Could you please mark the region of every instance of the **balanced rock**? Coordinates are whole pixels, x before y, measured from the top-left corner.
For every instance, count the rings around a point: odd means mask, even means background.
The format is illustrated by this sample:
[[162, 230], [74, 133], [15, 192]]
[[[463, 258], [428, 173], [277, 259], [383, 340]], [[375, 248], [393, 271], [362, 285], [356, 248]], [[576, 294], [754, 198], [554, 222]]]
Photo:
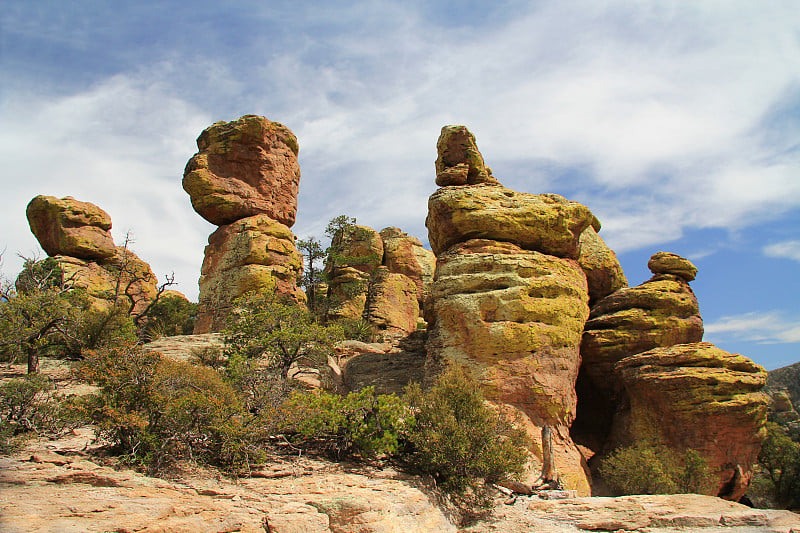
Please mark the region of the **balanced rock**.
[[442, 187], [429, 197], [427, 224], [432, 250], [437, 256], [455, 244], [474, 238], [510, 242], [526, 250], [533, 250], [559, 257], [577, 259], [580, 251], [579, 238], [595, 218], [587, 207], [554, 194], [540, 194], [518, 193], [501, 185], [483, 185]]
[[559, 455], [556, 459], [558, 470], [569, 487], [588, 494], [588, 481], [577, 450], [570, 440], [568, 429], [574, 417], [577, 399], [573, 387], [578, 373], [580, 336], [589, 311], [585, 275], [577, 262], [523, 249], [515, 244], [481, 239], [474, 239], [452, 247], [438, 256], [435, 280], [432, 287], [433, 323], [429, 330], [428, 353], [434, 362], [464, 364], [480, 381], [484, 392], [491, 401], [517, 408], [525, 416], [526, 430], [536, 440], [543, 425], [553, 426]]
[[379, 232], [382, 239], [384, 252], [383, 264], [388, 268], [389, 272], [405, 275], [413, 281], [417, 288], [417, 297], [420, 308], [423, 306], [429, 293], [435, 269], [436, 259], [432, 251], [425, 249], [419, 239], [402, 232], [398, 227], [387, 227]]
[[464, 126], [458, 125], [450, 125], [442, 128], [437, 144], [438, 157], [435, 163], [436, 169], [436, 184], [440, 186], [457, 185], [473, 185], [479, 183], [489, 183], [496, 184], [497, 182], [491, 175], [491, 171], [485, 164], [482, 156], [477, 147], [474, 135]]
[[86, 260], [100, 260], [112, 258], [115, 253], [115, 246], [109, 230], [112, 226], [111, 218], [104, 210], [91, 203], [78, 201], [71, 197], [67, 197], [60, 199], [50, 196], [39, 195], [32, 199], [25, 210], [31, 231], [49, 256], [63, 255]]
[[697, 272], [696, 266], [686, 259], [676, 254], [662, 251], [653, 255], [648, 262], [648, 268], [656, 275], [664, 274], [677, 276], [687, 282], [695, 279]]
[[716, 481], [709, 493], [736, 501], [743, 495], [751, 478], [764, 435], [764, 426], [770, 401], [767, 395], [759, 392], [766, 383], [767, 373], [762, 367], [743, 356], [726, 352], [709, 343], [700, 342], [655, 349], [623, 359], [617, 363], [616, 369], [623, 382], [630, 401], [629, 419], [620, 425], [629, 430], [629, 443], [656, 434], [664, 443], [677, 450], [693, 449], [699, 452], [714, 473]]
[[294, 245], [294, 236], [289, 227], [262, 214], [245, 218], [219, 228], [210, 235], [201, 271], [198, 313], [194, 334], [221, 331], [225, 327], [228, 314], [235, 299], [249, 291], [269, 291], [299, 302], [306, 298], [297, 287], [297, 282], [302, 272], [302, 258]]
[[626, 277], [614, 251], [609, 248], [591, 225], [580, 236], [580, 254], [578, 261], [587, 277], [590, 306], [619, 289], [629, 286]]
[[218, 122], [205, 129], [197, 139], [198, 151], [188, 162], [184, 173], [183, 188], [190, 195], [193, 208], [204, 218], [215, 225], [225, 225], [253, 215], [263, 214], [289, 227], [295, 223], [300, 175], [297, 140], [293, 133], [283, 125], [255, 115], [245, 115], [237, 120], [229, 122]]

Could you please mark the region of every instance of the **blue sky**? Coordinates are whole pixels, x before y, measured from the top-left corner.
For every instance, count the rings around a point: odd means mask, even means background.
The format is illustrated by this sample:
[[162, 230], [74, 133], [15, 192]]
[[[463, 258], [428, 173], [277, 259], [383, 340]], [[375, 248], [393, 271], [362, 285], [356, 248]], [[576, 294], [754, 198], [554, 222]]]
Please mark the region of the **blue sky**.
[[773, 369], [800, 360], [800, 12], [795, 1], [459, 1], [328, 1], [135, 2], [3, 0], [0, 21], [0, 155], [4, 203], [0, 212], [2, 271], [13, 277], [21, 266], [16, 254], [42, 254], [23, 217], [27, 202], [39, 193], [94, 202], [111, 214], [118, 244], [130, 229], [136, 250], [160, 276], [174, 270], [181, 290], [194, 299], [205, 242], [213, 227], [194, 213], [180, 185], [184, 164], [196, 150], [195, 137], [209, 124], [254, 112], [285, 124], [299, 136], [302, 178], [296, 234], [320, 235], [328, 219], [344, 213], [378, 229], [393, 224], [425, 240], [424, 218], [434, 185], [435, 142], [444, 124], [466, 124], [473, 132], [487, 162], [505, 185], [523, 192], [555, 192], [589, 205], [603, 223], [602, 236], [618, 253], [632, 285], [648, 279], [647, 258], [659, 249], [690, 257], [700, 269], [694, 285], [706, 325], [706, 339]]

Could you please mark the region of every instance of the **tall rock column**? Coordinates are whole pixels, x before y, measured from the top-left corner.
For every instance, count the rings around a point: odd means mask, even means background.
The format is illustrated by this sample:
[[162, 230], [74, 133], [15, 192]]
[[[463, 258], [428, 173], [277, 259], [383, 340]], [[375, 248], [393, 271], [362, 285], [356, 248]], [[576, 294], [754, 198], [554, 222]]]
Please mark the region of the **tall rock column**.
[[[434, 368], [454, 362], [467, 366], [479, 380], [489, 400], [521, 413], [532, 440], [539, 441], [543, 425], [553, 428], [556, 467], [566, 486], [587, 495], [590, 491], [587, 469], [569, 434], [577, 402], [574, 386], [578, 371], [581, 336], [589, 311], [587, 277], [578, 261], [581, 235], [595, 219], [587, 207], [554, 194], [536, 195], [516, 192], [500, 185], [485, 165], [472, 136], [464, 126], [445, 126], [438, 142], [437, 184], [444, 185], [430, 197], [426, 224], [437, 261], [432, 288], [428, 347], [429, 367]], [[533, 469], [530, 478], [538, 476], [538, 470]]]
[[208, 333], [224, 329], [233, 301], [246, 292], [256, 290], [273, 292], [300, 302], [306, 298], [296, 284], [302, 272], [302, 258], [295, 246], [295, 238], [290, 229], [295, 222], [300, 175], [297, 138], [283, 125], [255, 115], [246, 115], [232, 122], [218, 122], [205, 129], [197, 139], [198, 151], [187, 163], [183, 179], [183, 188], [190, 196], [193, 207], [202, 217], [220, 227], [209, 238], [201, 273], [198, 312], [195, 333]]

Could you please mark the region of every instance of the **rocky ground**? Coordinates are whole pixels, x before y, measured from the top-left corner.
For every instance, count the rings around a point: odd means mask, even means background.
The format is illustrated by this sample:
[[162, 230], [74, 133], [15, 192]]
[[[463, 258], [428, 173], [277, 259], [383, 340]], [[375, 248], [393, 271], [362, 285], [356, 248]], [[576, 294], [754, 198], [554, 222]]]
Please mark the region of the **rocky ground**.
[[[759, 510], [707, 496], [692, 495], [574, 498], [555, 500], [518, 496], [513, 501], [498, 492], [492, 516], [459, 529], [455, 512], [425, 480], [390, 469], [337, 463], [299, 456], [275, 456], [266, 466], [255, 468], [249, 477], [234, 479], [204, 468], [186, 464], [168, 478], [150, 477], [120, 466], [114, 458], [105, 455], [92, 427], [82, 427], [57, 440], [34, 439], [12, 456], [0, 456], [0, 530], [4, 532], [238, 532], [303, 533], [464, 532], [476, 533], [529, 531], [533, 532], [632, 531], [667, 533], [680, 531], [800, 533], [800, 515], [785, 511]], [[56, 379], [60, 392], [84, 394], [92, 388], [70, 380], [67, 364], [44, 359], [42, 371]], [[2, 378], [20, 377], [24, 370], [23, 365], [2, 365]]]

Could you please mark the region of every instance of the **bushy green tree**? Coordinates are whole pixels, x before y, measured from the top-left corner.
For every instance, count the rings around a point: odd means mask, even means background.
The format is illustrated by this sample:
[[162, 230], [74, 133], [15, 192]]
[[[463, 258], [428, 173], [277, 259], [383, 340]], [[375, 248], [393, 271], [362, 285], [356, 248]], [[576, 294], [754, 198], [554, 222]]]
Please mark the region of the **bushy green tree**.
[[800, 506], [800, 443], [793, 441], [778, 424], [767, 422], [767, 434], [757, 461], [767, 475], [771, 485], [771, 490], [775, 503], [780, 507], [796, 508]]
[[703, 493], [708, 487], [711, 474], [706, 462], [696, 450], [688, 449], [681, 453], [655, 440], [643, 440], [630, 446], [618, 448], [603, 460], [599, 468], [600, 474], [611, 490], [618, 495], [639, 494]]
[[197, 305], [177, 295], [168, 293], [162, 295], [153, 305], [148, 308], [146, 318], [141, 321], [140, 336], [146, 340], [153, 340], [161, 337], [192, 334], [197, 315]]
[[225, 337], [229, 358], [232, 362], [237, 358], [263, 358], [281, 379], [285, 381], [289, 378], [289, 371], [294, 367], [303, 367], [320, 368], [326, 361], [328, 355], [332, 354], [334, 344], [343, 338], [341, 329], [334, 325], [324, 326], [317, 323], [310, 311], [293, 303], [280, 302], [274, 295], [255, 292], [249, 292], [236, 300], [225, 333]]
[[408, 437], [413, 447], [410, 457], [412, 464], [421, 471], [432, 475], [444, 488], [458, 492], [477, 487], [476, 481], [481, 479], [491, 483], [505, 477], [513, 477], [522, 474], [527, 457], [525, 435], [485, 402], [478, 383], [463, 367], [452, 366], [438, 378], [429, 390], [424, 391], [416, 383], [408, 388], [405, 397], [414, 412], [415, 424]]
[[366, 456], [397, 453], [401, 446], [401, 439], [415, 423], [409, 407], [395, 395], [376, 395], [373, 387], [367, 387], [359, 391], [340, 395], [321, 390], [304, 392], [295, 391], [283, 407], [283, 417], [288, 429], [300, 436], [304, 444], [333, 453], [337, 456], [359, 454]]

